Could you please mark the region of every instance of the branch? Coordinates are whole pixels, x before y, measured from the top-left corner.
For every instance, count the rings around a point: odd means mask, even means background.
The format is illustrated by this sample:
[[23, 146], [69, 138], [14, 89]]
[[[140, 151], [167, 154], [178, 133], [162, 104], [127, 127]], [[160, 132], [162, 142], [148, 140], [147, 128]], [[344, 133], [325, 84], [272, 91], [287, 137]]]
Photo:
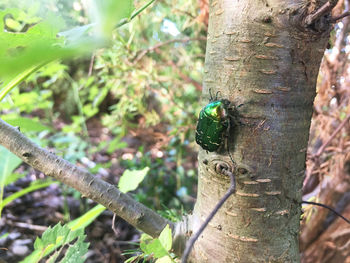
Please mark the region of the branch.
[[0, 119], [0, 144], [16, 155], [29, 165], [49, 176], [53, 177], [61, 182], [70, 186], [81, 192], [83, 196], [91, 199], [101, 204], [140, 230], [154, 237], [158, 236], [168, 223], [172, 229], [174, 225], [150, 209], [132, 199], [130, 196], [121, 192], [114, 186], [96, 177], [87, 171], [72, 164], [65, 160], [42, 148], [32, 142], [16, 129]]
[[173, 39], [162, 42], [160, 42], [153, 46], [148, 48], [141, 51], [138, 52], [140, 52], [134, 60], [133, 62], [136, 63], [142, 59], [146, 54], [155, 50], [163, 46], [174, 43], [185, 43], [191, 41], [205, 41], [206, 39], [206, 37], [202, 37], [190, 38], [186, 37], [188, 38]]
[[207, 218], [203, 223], [199, 229], [188, 241], [182, 258], [181, 263], [186, 263], [194, 244], [206, 227], [218, 211], [230, 196], [236, 192], [236, 184], [234, 174], [226, 169], [222, 167], [218, 167], [221, 171], [221, 173], [225, 175], [230, 177], [230, 186], [229, 188], [223, 197], [219, 201], [214, 208]]
[[338, 1], [339, 0], [330, 0], [326, 2], [326, 3], [313, 13], [309, 15], [305, 18], [304, 23], [308, 26], [309, 26], [314, 23], [323, 16], [327, 15], [327, 14], [331, 13], [332, 10], [336, 5]]
[[334, 23], [343, 18], [350, 15], [350, 14], [349, 10], [348, 12], [344, 12], [344, 13], [338, 16], [334, 17], [331, 18], [331, 22]]

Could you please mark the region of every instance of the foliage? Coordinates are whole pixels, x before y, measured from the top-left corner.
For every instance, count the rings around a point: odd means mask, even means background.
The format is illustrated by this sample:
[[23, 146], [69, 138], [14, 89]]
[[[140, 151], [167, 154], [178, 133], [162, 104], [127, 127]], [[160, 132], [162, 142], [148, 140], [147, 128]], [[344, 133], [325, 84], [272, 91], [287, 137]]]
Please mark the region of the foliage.
[[[62, 249], [66, 244], [69, 248], [65, 252], [65, 256], [62, 262], [71, 262], [74, 260], [79, 260], [76, 262], [83, 262], [83, 257], [87, 251], [88, 243], [83, 242], [86, 236], [84, 234], [84, 229], [94, 221], [106, 208], [101, 205], [97, 205], [91, 209], [83, 215], [76, 219], [62, 226], [60, 223], [53, 227], [48, 228], [43, 234], [41, 239], [37, 238], [34, 244], [35, 249], [30, 255], [25, 258], [22, 262], [36, 262], [52, 253], [55, 249], [55, 253], [50, 256], [49, 260], [56, 258], [61, 252]], [[78, 252], [79, 250], [79, 253], [75, 255], [71, 255]], [[58, 250], [56, 249], [61, 248]]]
[[172, 245], [172, 236], [170, 228], [168, 224], [163, 230], [158, 238], [153, 238], [146, 234], [142, 234], [140, 242], [140, 248], [142, 252], [138, 255], [130, 258], [124, 262], [139, 262], [142, 258], [142, 260], [147, 259], [156, 259], [155, 263], [171, 263], [175, 262], [174, 257], [170, 252]]
[[[107, 156], [108, 160], [88, 167], [96, 174], [102, 168], [110, 172], [110, 167], [116, 163], [123, 169], [134, 171], [149, 167], [143, 182], [133, 193], [135, 198], [149, 206], [158, 209], [161, 214], [173, 220], [180, 218], [183, 212], [182, 207], [191, 205], [192, 199], [188, 193], [192, 192], [195, 180], [195, 168], [191, 156], [194, 146], [193, 131], [199, 106], [200, 83], [203, 66], [204, 41], [202, 27], [189, 14], [197, 14], [196, 1], [181, 0], [175, 5], [170, 1], [157, 1], [145, 10], [153, 1], [134, 1], [135, 10], [129, 1], [122, 1], [121, 15], [100, 16], [95, 14], [87, 19], [85, 6], [79, 1], [51, 0], [31, 5], [25, 1], [11, 1], [5, 0], [0, 3], [0, 8], [14, 7], [4, 10], [2, 25], [10, 29], [1, 33], [1, 40], [11, 34], [19, 37], [10, 43], [15, 56], [7, 56], [9, 51], [4, 42], [0, 43], [0, 62], [5, 61], [19, 65], [11, 69], [0, 69], [0, 77], [3, 81], [0, 92], [4, 98], [1, 102], [2, 118], [16, 126], [42, 146], [56, 149], [57, 154], [72, 162], [83, 163], [83, 159], [94, 160], [96, 156]], [[129, 158], [123, 158], [125, 150], [135, 147]], [[96, 129], [101, 137], [95, 138], [90, 134]], [[98, 4], [102, 14], [106, 11], [106, 6]], [[134, 146], [129, 141], [135, 139], [141, 140]], [[120, 27], [113, 31], [109, 22]], [[76, 61], [61, 58], [72, 58], [81, 55]], [[92, 26], [92, 19], [98, 22], [96, 27]], [[98, 121], [100, 128], [90, 124]], [[112, 5], [117, 4], [121, 1], [113, 1]], [[18, 8], [28, 7], [25, 11]], [[178, 7], [187, 12], [179, 11]], [[57, 58], [61, 60], [50, 61]]]
[[92, 223], [106, 208], [103, 206], [99, 204], [92, 208], [84, 214], [78, 218], [69, 222], [68, 225], [70, 228], [70, 229], [74, 231], [79, 229], [83, 229]]
[[[84, 235], [84, 230], [80, 228], [80, 229], [73, 231], [66, 225], [61, 226], [59, 222], [57, 225], [52, 228], [50, 227], [43, 233], [42, 237], [35, 240], [34, 247], [34, 252], [29, 256], [21, 262], [26, 263], [38, 262], [45, 257], [49, 255], [47, 262], [57, 262], [56, 260], [61, 254], [66, 247], [66, 250], [63, 258], [58, 262], [84, 262], [84, 256], [88, 249], [89, 243], [83, 242], [87, 235]], [[49, 254], [54, 251], [51, 255]]]
[[149, 167], [145, 167], [144, 169], [140, 170], [126, 170], [120, 178], [118, 185], [120, 191], [124, 193], [135, 190], [138, 186], [143, 180], [147, 174], [149, 170]]
[[[3, 206], [5, 206], [5, 204], [3, 204], [3, 198], [4, 188], [5, 186], [13, 181], [10, 177], [13, 173], [14, 170], [22, 161], [16, 156], [3, 147], [1, 145], [0, 148], [0, 159], [2, 160], [0, 163], [0, 219]], [[18, 176], [15, 177], [18, 178]]]
[[29, 186], [5, 198], [0, 204], [0, 213], [4, 207], [5, 206], [16, 199], [21, 197], [26, 194], [37, 190], [43, 188], [47, 187], [52, 184], [57, 182], [55, 182], [50, 180], [46, 181], [35, 181]]

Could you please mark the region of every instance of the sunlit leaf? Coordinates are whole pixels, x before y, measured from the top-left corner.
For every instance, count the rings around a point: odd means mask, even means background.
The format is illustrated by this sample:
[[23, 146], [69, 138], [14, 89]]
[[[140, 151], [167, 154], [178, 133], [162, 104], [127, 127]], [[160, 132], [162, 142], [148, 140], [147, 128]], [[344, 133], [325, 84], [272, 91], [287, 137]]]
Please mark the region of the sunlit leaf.
[[84, 228], [92, 223], [102, 212], [106, 210], [107, 209], [103, 206], [99, 204], [100, 205], [97, 205], [91, 209], [83, 215], [76, 219], [68, 223], [68, 225], [73, 231], [76, 230], [83, 228]]
[[38, 121], [37, 120], [19, 116], [17, 116], [6, 115], [1, 118], [8, 123], [13, 126], [19, 127], [20, 131], [23, 132], [38, 132], [46, 130], [51, 130], [51, 128], [42, 124]]
[[119, 190], [124, 193], [135, 190], [138, 186], [143, 180], [147, 174], [149, 170], [149, 167], [145, 167], [144, 169], [140, 170], [126, 170], [121, 177], [118, 184]]
[[58, 256], [57, 252], [57, 248], [69, 244], [68, 249], [66, 253], [61, 262], [84, 262], [84, 255], [86, 254], [89, 244], [84, 242], [86, 237], [84, 234], [84, 229], [79, 229], [74, 231], [66, 225], [61, 226], [61, 224], [59, 223], [52, 228], [50, 227], [43, 233], [41, 238], [37, 237], [34, 243], [34, 251], [21, 262], [26, 263], [38, 262], [42, 259], [47, 256], [51, 253], [56, 249], [56, 251], [50, 257], [47, 262], [55, 262], [56, 257]]
[[166, 225], [166, 226], [162, 231], [159, 237], [159, 239], [163, 247], [168, 251], [171, 249], [172, 245], [172, 232], [169, 226], [170, 225]]

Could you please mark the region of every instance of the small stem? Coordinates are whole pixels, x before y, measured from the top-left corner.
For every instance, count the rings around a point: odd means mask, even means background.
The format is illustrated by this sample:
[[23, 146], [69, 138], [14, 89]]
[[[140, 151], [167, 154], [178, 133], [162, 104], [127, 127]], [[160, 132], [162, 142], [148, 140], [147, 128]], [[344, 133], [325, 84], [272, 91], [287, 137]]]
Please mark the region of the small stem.
[[139, 54], [133, 62], [135, 63], [142, 59], [146, 54], [155, 50], [165, 45], [166, 45], [179, 42], [184, 43], [191, 41], [205, 41], [206, 39], [206, 37], [202, 37], [190, 38], [186, 37], [188, 38], [176, 39], [174, 39], [168, 40], [164, 42], [157, 43], [157, 44], [153, 46], [148, 48], [141, 51], [139, 51]]
[[117, 27], [117, 28], [122, 26], [126, 24], [132, 20], [143, 11], [154, 2], [157, 0], [151, 0], [139, 9], [134, 12], [129, 19], [124, 19], [119, 22], [116, 27]]
[[223, 197], [219, 201], [214, 208], [207, 218], [203, 223], [199, 229], [188, 241], [182, 258], [181, 263], [186, 263], [194, 244], [204, 230], [215, 215], [229, 197], [236, 192], [236, 186], [234, 174], [226, 169], [222, 169], [221, 172], [225, 175], [231, 176], [230, 177], [230, 186], [228, 190]]

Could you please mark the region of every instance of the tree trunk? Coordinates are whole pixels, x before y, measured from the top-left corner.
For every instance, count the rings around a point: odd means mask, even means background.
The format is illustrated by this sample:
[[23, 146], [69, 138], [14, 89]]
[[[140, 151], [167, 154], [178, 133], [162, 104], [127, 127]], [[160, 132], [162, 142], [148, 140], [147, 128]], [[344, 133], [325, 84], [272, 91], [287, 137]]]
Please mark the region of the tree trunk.
[[204, 78], [203, 105], [209, 102], [209, 89], [214, 96], [219, 90], [218, 97], [228, 99], [239, 108], [239, 123], [232, 127], [228, 136], [229, 149], [234, 161], [233, 164], [225, 146], [217, 153], [209, 153], [200, 149], [199, 160], [199, 179], [197, 203], [190, 221], [194, 233], [229, 187], [229, 179], [214, 172], [218, 164], [230, 166], [236, 175], [237, 185], [237, 193], [228, 200], [216, 215], [195, 244], [191, 257], [191, 262], [299, 262], [298, 236], [301, 211], [300, 206], [302, 186], [305, 169], [306, 151], [318, 70], [328, 38], [330, 25], [319, 20], [306, 26], [303, 19], [312, 11], [310, 6], [306, 6], [307, 1], [257, 0], [213, 0], [209, 2], [210, 13]]

